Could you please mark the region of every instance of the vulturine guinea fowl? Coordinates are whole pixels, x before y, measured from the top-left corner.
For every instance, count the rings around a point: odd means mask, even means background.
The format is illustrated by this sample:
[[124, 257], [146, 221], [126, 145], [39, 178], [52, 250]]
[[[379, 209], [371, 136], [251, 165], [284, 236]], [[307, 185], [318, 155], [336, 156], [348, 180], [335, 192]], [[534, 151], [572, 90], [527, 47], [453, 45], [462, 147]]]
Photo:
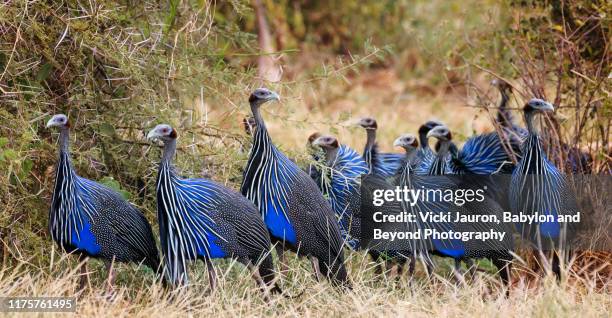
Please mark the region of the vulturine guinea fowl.
[[[534, 98], [525, 105], [523, 111], [525, 120], [529, 134], [522, 148], [523, 156], [513, 173], [510, 188], [510, 199], [511, 209], [514, 214], [523, 213], [531, 214], [538, 213], [552, 216], [554, 220], [532, 224], [517, 224], [524, 237], [530, 239], [538, 251], [555, 251], [561, 247], [567, 247], [567, 238], [571, 236], [572, 230], [571, 223], [561, 223], [557, 221], [557, 216], [576, 213], [578, 209], [575, 196], [566, 179], [561, 173], [558, 168], [549, 161], [542, 146], [540, 137], [534, 126], [534, 118], [537, 114], [554, 112], [553, 105], [543, 100]], [[557, 278], [561, 277], [559, 256], [553, 252], [552, 269]], [[568, 225], [565, 229], [563, 224]]]
[[[429, 175], [465, 175], [461, 178], [452, 179], [458, 189], [467, 189], [489, 183], [487, 176], [500, 170], [507, 161], [507, 156], [501, 147], [499, 139], [496, 134], [481, 135], [470, 138], [460, 151], [455, 151], [456, 147], [452, 147], [452, 134], [446, 126], [438, 126], [429, 131], [427, 136], [436, 138], [439, 142], [438, 153], [429, 170]], [[455, 241], [450, 243], [442, 242], [435, 244], [436, 252], [455, 259], [457, 268], [459, 260], [464, 260], [471, 264], [470, 259], [483, 257], [488, 258], [500, 269], [500, 276], [505, 283], [509, 283], [510, 263], [513, 258], [511, 253], [513, 246], [511, 239], [500, 242], [492, 239], [481, 243]], [[504, 210], [497, 201], [499, 194], [492, 189], [488, 189], [485, 193], [483, 202], [467, 202], [461, 207], [464, 213], [475, 215], [496, 215], [500, 220]], [[494, 222], [485, 223], [481, 222], [470, 223], [448, 224], [456, 229], [464, 231], [485, 232], [493, 228], [498, 232], [505, 232], [510, 237], [511, 229], [503, 222], [498, 224]], [[449, 155], [453, 158], [449, 161], [445, 159]], [[439, 248], [446, 245], [452, 248]]]
[[519, 138], [521, 140], [525, 138], [527, 134], [526, 130], [516, 125], [514, 121], [514, 117], [508, 106], [512, 92], [512, 86], [508, 83], [500, 79], [496, 79], [491, 82], [500, 92], [500, 101], [498, 107], [498, 112], [496, 118], [496, 122], [503, 128], [505, 133], [513, 134], [515, 138]]
[[310, 256], [316, 274], [321, 273], [338, 285], [350, 286], [344, 262], [341, 233], [334, 213], [329, 203], [322, 195], [314, 181], [273, 144], [260, 111], [261, 105], [272, 100], [279, 100], [279, 95], [264, 88], [254, 90], [249, 99], [250, 106], [257, 125], [240, 192], [259, 208], [273, 241], [280, 243], [281, 249], [276, 250], [282, 253], [282, 248], [288, 248], [302, 256]]
[[[78, 176], [71, 162], [69, 150], [69, 131], [71, 126], [66, 115], [57, 114], [48, 121], [47, 128], [56, 127], [60, 129], [59, 146], [59, 160], [56, 167], [55, 182], [49, 214], [49, 229], [52, 239], [66, 252], [77, 254], [82, 259], [89, 257], [104, 260], [108, 270], [109, 282], [113, 285], [112, 261], [142, 263], [157, 272], [159, 265], [159, 255], [151, 227], [143, 214], [134, 206], [125, 200], [120, 194], [108, 187], [90, 180]], [[82, 267], [81, 288], [84, 288], [88, 276], [86, 264]]]
[[376, 142], [376, 133], [378, 128], [376, 120], [374, 118], [366, 117], [359, 120], [359, 125], [366, 130], [367, 138], [363, 153], [363, 157], [369, 168], [371, 174], [376, 174], [385, 177], [390, 177], [396, 174], [402, 165], [403, 154], [387, 153], [383, 153], [379, 152], [377, 143]]
[[500, 101], [498, 107], [498, 112], [496, 117], [496, 121], [500, 127], [501, 137], [501, 142], [507, 147], [507, 152], [511, 151], [520, 158], [521, 145], [527, 134], [527, 130], [515, 124], [513, 115], [510, 109], [508, 109], [508, 105], [512, 92], [512, 86], [508, 83], [500, 79], [496, 79], [491, 82], [500, 91]]
[[313, 141], [312, 145], [320, 147], [324, 152], [325, 165], [322, 169], [319, 186], [322, 192], [328, 199], [339, 221], [340, 229], [344, 240], [352, 249], [356, 250], [360, 249], [361, 225], [361, 220], [360, 207], [361, 203], [360, 196], [360, 177], [368, 173], [368, 169], [366, 163], [356, 151], [345, 145], [340, 145], [338, 141], [335, 137], [325, 135], [319, 137]]
[[[403, 161], [403, 166], [391, 183], [401, 188], [416, 189], [426, 186], [415, 179], [413, 172], [415, 166], [420, 162], [419, 153], [419, 143], [415, 135], [409, 134], [403, 134], [394, 141], [394, 146], [403, 148], [405, 151], [405, 157]], [[405, 249], [404, 254], [411, 253], [408, 257], [411, 260], [409, 266], [409, 272], [411, 276], [415, 269], [416, 261], [417, 257], [421, 258], [430, 269], [432, 262], [428, 254], [433, 248], [432, 244], [426, 240], [407, 241], [409, 246]], [[419, 212], [439, 212], [432, 205], [425, 202], [418, 202], [414, 205], [408, 204], [403, 200], [400, 205], [401, 211], [407, 212], [415, 216], [416, 221], [408, 225], [408, 230], [414, 232], [419, 231], [423, 231], [427, 228], [434, 227], [424, 223], [419, 216]]]
[[[468, 139], [460, 151], [452, 141], [452, 136], [450, 131], [444, 124], [433, 128], [428, 134], [428, 136], [438, 136], [437, 150], [438, 154], [431, 157], [425, 157], [419, 164], [417, 168], [419, 174], [433, 175], [452, 174], [470, 174], [489, 175], [494, 173], [511, 172], [514, 166], [497, 133], [489, 133], [473, 136]], [[446, 138], [448, 139], [444, 150], [441, 138]], [[431, 132], [436, 129], [435, 133]]]
[[416, 167], [419, 161], [419, 148], [418, 150], [419, 143], [414, 135], [410, 134], [403, 134], [395, 140], [393, 145], [396, 147], [402, 147], [405, 151], [405, 157], [402, 161], [402, 167], [399, 169], [404, 169], [407, 163], [413, 169]]
[[420, 146], [417, 151], [414, 161], [413, 167], [415, 167], [415, 173], [422, 172], [417, 169], [420, 165], [422, 161], [431, 162], [436, 155], [430, 147], [428, 142], [427, 133], [433, 128], [440, 125], [444, 125], [440, 122], [435, 120], [430, 120], [420, 126], [418, 131], [418, 135]]
[[[256, 207], [240, 194], [214, 181], [203, 179], [183, 179], [176, 174], [172, 161], [176, 151], [177, 131], [167, 124], [160, 124], [148, 133], [147, 139], [160, 139], [164, 144], [162, 157], [159, 167], [157, 182], [157, 210], [161, 241], [166, 270], [171, 282], [175, 285], [187, 284], [187, 262], [200, 259], [206, 263], [212, 290], [216, 285], [216, 275], [211, 260], [217, 258], [234, 258], [246, 266], [252, 271], [257, 282], [265, 290], [274, 282], [274, 267], [270, 251], [271, 243], [267, 229]], [[281, 291], [275, 285], [273, 291]]]
[[[515, 124], [513, 117], [510, 111], [507, 107], [512, 91], [512, 86], [506, 82], [500, 79], [496, 79], [492, 83], [499, 89], [501, 98], [498, 108], [498, 112], [496, 120], [500, 125], [504, 134], [508, 137], [511, 149], [520, 155], [521, 144], [527, 137], [529, 133], [527, 129], [521, 127]], [[590, 174], [593, 159], [590, 153], [582, 151], [580, 148], [568, 145], [567, 143], [561, 142], [561, 152], [567, 154], [567, 159], [565, 162], [565, 166], [568, 171], [579, 174]]]
[[[374, 209], [364, 211], [360, 210], [368, 205], [362, 205], [361, 198], [361, 178], [368, 174], [369, 170], [361, 155], [346, 145], [340, 145], [336, 137], [324, 135], [316, 139], [312, 144], [324, 150], [324, 166], [319, 169], [319, 185], [322, 192], [329, 200], [338, 218], [344, 241], [354, 250], [359, 250], [365, 248], [362, 244], [362, 218], [374, 213]], [[384, 251], [384, 259], [399, 264], [398, 273], [399, 275], [408, 257], [392, 251]], [[374, 261], [381, 261], [383, 252], [370, 248], [368, 252]], [[376, 268], [379, 274], [383, 272], [382, 264], [378, 263]]]
[[306, 147], [308, 152], [311, 156], [314, 162], [309, 163], [308, 167], [306, 172], [310, 175], [317, 185], [320, 185], [321, 180], [320, 165], [322, 164], [322, 160], [325, 156], [322, 150], [318, 147], [313, 145], [314, 141], [322, 135], [318, 132], [313, 132], [308, 138]]

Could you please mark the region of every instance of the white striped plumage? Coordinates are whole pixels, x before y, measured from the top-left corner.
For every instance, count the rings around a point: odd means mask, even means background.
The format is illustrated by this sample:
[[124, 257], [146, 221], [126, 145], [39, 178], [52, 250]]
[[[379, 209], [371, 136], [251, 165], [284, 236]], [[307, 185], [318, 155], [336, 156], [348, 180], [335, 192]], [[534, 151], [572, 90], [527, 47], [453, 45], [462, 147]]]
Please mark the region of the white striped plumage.
[[252, 147], [249, 154], [249, 159], [244, 174], [244, 178], [241, 189], [242, 194], [254, 203], [258, 208], [264, 218], [270, 213], [275, 213], [284, 218], [287, 224], [291, 224], [288, 214], [288, 209], [290, 193], [287, 185], [296, 181], [299, 168], [292, 162], [279, 150], [273, 144], [267, 130], [263, 124], [258, 124], [258, 128], [255, 133]]
[[200, 257], [205, 258], [225, 257], [225, 253], [219, 251], [220, 247], [213, 240], [227, 241], [220, 232], [215, 229], [216, 223], [207, 213], [214, 210], [223, 203], [223, 195], [221, 186], [211, 181], [200, 179], [182, 179], [176, 176], [169, 162], [161, 162], [156, 190], [158, 199], [158, 216], [160, 223], [160, 235], [168, 272], [173, 282], [186, 281], [186, 275], [183, 270], [187, 268], [187, 261]]
[[[354, 237], [351, 233], [351, 229], [355, 226], [360, 226], [360, 222], [356, 222], [354, 214], [356, 209], [360, 209], [359, 204], [361, 177], [370, 171], [362, 158], [356, 151], [344, 145], [341, 145], [330, 167], [324, 166], [321, 175], [320, 186], [321, 191], [328, 199], [337, 217], [343, 239], [352, 249], [359, 249], [359, 237]], [[352, 204], [358, 206], [350, 206]]]
[[[518, 164], [512, 175], [510, 191], [510, 200], [511, 208], [514, 213], [522, 212], [524, 213], [559, 214], [571, 212], [564, 210], [563, 206], [562, 189], [567, 186], [565, 178], [555, 166], [547, 160], [540, 140], [538, 134], [533, 134], [528, 137], [523, 146], [523, 158]], [[532, 235], [531, 231], [538, 230], [529, 226], [521, 229]], [[548, 238], [556, 238], [555, 235], [548, 235]]]
[[[140, 212], [133, 206], [122, 198], [120, 194], [105, 186], [77, 175], [72, 166], [66, 144], [60, 151], [60, 156], [56, 172], [56, 181], [49, 216], [49, 228], [52, 238], [61, 246], [69, 251], [75, 251], [96, 257], [100, 257], [109, 259], [114, 258], [118, 261], [134, 261], [139, 262], [146, 257], [151, 258], [147, 264], [153, 267], [157, 267], [157, 252], [154, 240], [150, 235], [150, 227]], [[66, 138], [60, 143], [67, 143], [67, 130], [61, 138]]]

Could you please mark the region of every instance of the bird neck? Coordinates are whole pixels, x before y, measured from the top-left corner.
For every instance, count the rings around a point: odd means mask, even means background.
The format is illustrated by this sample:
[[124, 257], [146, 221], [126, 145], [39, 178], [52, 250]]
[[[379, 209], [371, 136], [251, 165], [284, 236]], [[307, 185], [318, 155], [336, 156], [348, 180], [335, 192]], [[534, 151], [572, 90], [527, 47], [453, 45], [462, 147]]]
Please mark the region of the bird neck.
[[421, 147], [421, 149], [428, 149], [429, 147], [427, 135], [427, 133], [419, 133], [419, 140]]
[[333, 167], [338, 155], [338, 152], [339, 148], [331, 148], [333, 149], [328, 149], [325, 151], [325, 155], [326, 161], [328, 167]]
[[534, 126], [534, 113], [532, 112], [524, 112], [524, 118], [526, 123], [527, 129], [530, 134], [536, 135], [538, 134]]
[[254, 120], [255, 120], [257, 128], [262, 130], [266, 130], [265, 123], [261, 114], [260, 110], [260, 106], [255, 103], [250, 103], [251, 112], [252, 112]]
[[59, 142], [59, 147], [60, 155], [63, 154], [68, 154], [69, 152], [69, 128], [67, 127], [62, 127], [60, 131]]
[[500, 89], [501, 99], [499, 106], [499, 109], [504, 110], [506, 107], [509, 100], [509, 96], [507, 92], [507, 91], [502, 89], [501, 91]]
[[416, 158], [417, 153], [416, 149], [404, 149], [406, 150], [406, 154], [405, 156], [407, 165], [408, 163], [414, 162], [415, 156]]
[[445, 140], [443, 141], [439, 141], [439, 146], [437, 154], [438, 154], [438, 157], [444, 157], [448, 154], [451, 142], [449, 140]]
[[164, 145], [162, 157], [162, 163], [171, 164], [172, 162], [172, 158], [173, 158], [176, 151], [176, 139], [171, 139], [169, 140], [164, 142]]
[[367, 152], [371, 151], [375, 144], [376, 140], [376, 129], [368, 129], [366, 130], [367, 136], [365, 151]]
[[[60, 131], [59, 142], [59, 157], [58, 168], [56, 182], [60, 179], [66, 178], [70, 182], [74, 179], [70, 176], [74, 173], [71, 161], [69, 150], [69, 127], [62, 127]], [[66, 168], [62, 167], [68, 167]]]

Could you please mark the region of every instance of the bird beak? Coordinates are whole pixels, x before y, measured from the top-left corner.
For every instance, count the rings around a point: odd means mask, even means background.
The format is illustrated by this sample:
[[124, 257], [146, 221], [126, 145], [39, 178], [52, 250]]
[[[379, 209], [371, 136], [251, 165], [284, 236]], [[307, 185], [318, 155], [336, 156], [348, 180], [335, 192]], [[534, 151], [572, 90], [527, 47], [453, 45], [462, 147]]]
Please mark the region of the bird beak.
[[147, 135], [147, 139], [150, 140], [154, 139], [159, 137], [158, 132], [157, 134], [156, 129], [154, 129], [150, 131]]
[[281, 99], [279, 95], [275, 92], [271, 92], [271, 95], [268, 100], [275, 100], [279, 102], [280, 102]]
[[320, 136], [319, 138], [315, 139], [312, 143], [313, 146], [320, 146], [322, 141], [321, 140]]
[[46, 124], [46, 128], [48, 128], [52, 127], [54, 122], [54, 118], [51, 118]]
[[544, 112], [554, 112], [554, 107], [551, 103], [547, 102], [541, 107], [541, 110]]
[[398, 138], [394, 141], [393, 146], [396, 147], [400, 147], [402, 146], [401, 139], [402, 138]]
[[429, 131], [426, 136], [427, 138], [436, 137], [436, 138], [439, 137], [439, 136], [436, 130], [434, 129], [433, 129]]

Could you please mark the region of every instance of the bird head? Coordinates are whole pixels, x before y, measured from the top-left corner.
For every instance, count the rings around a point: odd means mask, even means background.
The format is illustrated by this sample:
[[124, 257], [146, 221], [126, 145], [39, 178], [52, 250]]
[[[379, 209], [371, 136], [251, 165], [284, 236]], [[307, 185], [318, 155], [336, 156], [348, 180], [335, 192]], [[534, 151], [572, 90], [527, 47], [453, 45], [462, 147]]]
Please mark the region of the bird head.
[[63, 114], [56, 114], [47, 122], [46, 126], [47, 128], [54, 127], [66, 128], [70, 127], [67, 116]]
[[327, 135], [323, 135], [315, 139], [312, 144], [313, 146], [317, 146], [327, 151], [328, 150], [336, 149], [339, 147], [339, 143], [337, 139], [335, 137]]
[[507, 82], [501, 79], [496, 79], [498, 78], [491, 80], [491, 85], [492, 85], [498, 88], [500, 92], [505, 93], [511, 93], [512, 91], [512, 86]]
[[426, 134], [432, 129], [437, 126], [439, 126], [443, 125], [443, 123], [439, 121], [435, 120], [430, 120], [428, 121], [419, 127], [419, 134]]
[[427, 138], [433, 137], [441, 141], [448, 141], [452, 140], [452, 135], [448, 127], [447, 127], [443, 125], [439, 125], [441, 126], [437, 126], [430, 130], [427, 134]]
[[153, 128], [147, 135], [147, 139], [151, 140], [155, 139], [159, 139], [163, 141], [165, 141], [172, 140], [177, 138], [177, 133], [175, 129], [169, 125], [167, 124], [160, 124]]
[[254, 106], [259, 106], [269, 101], [274, 100], [280, 101], [280, 96], [276, 93], [272, 91], [265, 88], [258, 88], [250, 95], [249, 99], [249, 103]]
[[314, 141], [322, 135], [318, 132], [313, 132], [308, 138], [308, 143], [309, 145], [313, 145]]
[[403, 134], [395, 140], [393, 145], [396, 147], [400, 147], [404, 148], [407, 152], [416, 149], [418, 146], [418, 142], [416, 137], [412, 134]]
[[533, 98], [525, 105], [523, 109], [526, 114], [533, 114], [538, 113], [553, 112], [554, 108], [552, 104], [544, 100], [536, 98]]
[[377, 123], [375, 119], [371, 117], [363, 117], [358, 123], [359, 125], [367, 130], [376, 130], [377, 128]]

